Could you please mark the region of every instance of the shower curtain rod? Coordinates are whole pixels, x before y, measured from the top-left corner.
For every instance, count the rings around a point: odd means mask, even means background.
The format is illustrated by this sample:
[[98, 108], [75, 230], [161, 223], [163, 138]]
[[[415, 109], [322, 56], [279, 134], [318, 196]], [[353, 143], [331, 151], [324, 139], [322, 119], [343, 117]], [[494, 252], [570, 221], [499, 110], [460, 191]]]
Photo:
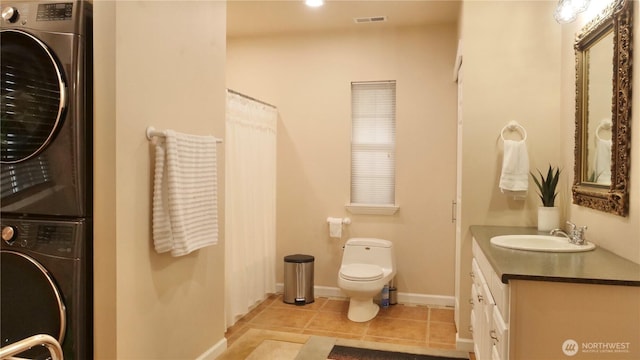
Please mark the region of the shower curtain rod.
[[229, 92], [240, 96], [257, 102], [270, 107], [277, 109], [277, 107], [273, 105], [268, 103], [252, 97], [239, 92], [231, 89], [227, 89]]

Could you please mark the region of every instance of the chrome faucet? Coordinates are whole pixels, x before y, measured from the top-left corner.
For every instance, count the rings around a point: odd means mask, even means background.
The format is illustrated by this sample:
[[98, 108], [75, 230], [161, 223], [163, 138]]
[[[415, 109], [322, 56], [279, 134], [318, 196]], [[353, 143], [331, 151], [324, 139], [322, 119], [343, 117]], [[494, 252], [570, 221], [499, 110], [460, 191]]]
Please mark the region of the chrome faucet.
[[560, 229], [554, 229], [550, 231], [550, 235], [554, 236], [559, 235], [566, 237], [570, 243], [578, 245], [584, 245], [586, 240], [585, 237], [585, 231], [587, 230], [587, 226], [578, 227], [573, 223], [567, 220], [567, 225], [569, 225], [570, 229], [568, 233]]

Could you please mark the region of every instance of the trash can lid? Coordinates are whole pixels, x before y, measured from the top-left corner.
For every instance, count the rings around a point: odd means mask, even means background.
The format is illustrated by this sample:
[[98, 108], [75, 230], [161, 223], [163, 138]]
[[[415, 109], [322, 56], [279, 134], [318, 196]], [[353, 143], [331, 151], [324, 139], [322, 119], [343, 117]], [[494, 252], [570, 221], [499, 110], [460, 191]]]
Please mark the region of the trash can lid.
[[310, 255], [299, 254], [295, 254], [293, 255], [289, 255], [284, 257], [284, 261], [290, 263], [305, 263], [312, 262], [314, 261], [314, 257]]

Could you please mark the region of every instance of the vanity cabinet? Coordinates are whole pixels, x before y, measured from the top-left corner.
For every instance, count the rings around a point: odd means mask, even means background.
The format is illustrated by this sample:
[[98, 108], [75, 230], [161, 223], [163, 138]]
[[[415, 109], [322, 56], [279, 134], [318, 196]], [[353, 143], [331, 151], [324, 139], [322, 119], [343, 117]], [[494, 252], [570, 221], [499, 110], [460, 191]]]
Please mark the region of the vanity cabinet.
[[472, 246], [473, 257], [472, 262], [472, 270], [470, 274], [472, 281], [471, 297], [470, 302], [472, 306], [471, 315], [471, 330], [474, 342], [474, 351], [477, 359], [484, 359], [501, 360], [508, 359], [508, 339], [509, 289], [507, 285], [503, 284], [491, 267], [488, 261], [480, 249], [475, 239]]
[[472, 227], [471, 294], [471, 329], [476, 359], [480, 360], [593, 359], [640, 359], [640, 266], [600, 248], [585, 253], [545, 253], [505, 249], [490, 244], [490, 237], [512, 233], [536, 233], [535, 230], [500, 227]]

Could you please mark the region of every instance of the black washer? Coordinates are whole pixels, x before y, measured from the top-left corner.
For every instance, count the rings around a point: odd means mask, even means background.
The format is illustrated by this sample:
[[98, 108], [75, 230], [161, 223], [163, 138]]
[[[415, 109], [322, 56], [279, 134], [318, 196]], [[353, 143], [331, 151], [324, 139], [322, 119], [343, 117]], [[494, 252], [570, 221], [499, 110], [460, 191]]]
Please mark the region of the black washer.
[[[66, 329], [66, 310], [60, 292], [51, 275], [41, 264], [31, 257], [17, 252], [1, 250], [0, 255], [0, 261], [1, 289], [2, 293], [0, 309], [2, 347], [37, 334], [49, 334], [62, 344]], [[50, 352], [41, 346], [20, 354], [20, 357], [31, 358], [45, 358]]]

